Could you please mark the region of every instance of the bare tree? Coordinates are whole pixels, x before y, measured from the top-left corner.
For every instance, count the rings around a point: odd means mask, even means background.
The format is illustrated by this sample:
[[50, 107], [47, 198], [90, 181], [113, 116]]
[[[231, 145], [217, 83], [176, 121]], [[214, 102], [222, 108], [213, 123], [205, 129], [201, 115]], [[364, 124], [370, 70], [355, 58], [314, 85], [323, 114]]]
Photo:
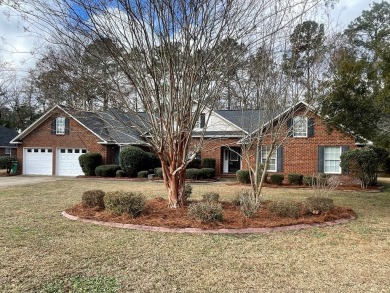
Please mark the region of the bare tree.
[[106, 47], [116, 65], [124, 72], [128, 80], [135, 88], [148, 118], [139, 117], [143, 122], [143, 131], [152, 150], [157, 154], [161, 161], [166, 189], [169, 195], [169, 205], [173, 208], [185, 203], [184, 191], [186, 166], [193, 159], [189, 150], [193, 151], [191, 133], [205, 108], [212, 111], [218, 98], [218, 94], [228, 72], [235, 64], [230, 64], [230, 59], [220, 61], [237, 47], [226, 44], [216, 52], [215, 48], [225, 40], [231, 39], [246, 44], [243, 49], [250, 51], [261, 43], [277, 42], [274, 37], [281, 29], [292, 26], [305, 13], [319, 4], [322, 0], [268, 0], [264, 1], [250, 0], [199, 0], [195, 1], [179, 0], [130, 0], [105, 1], [101, 0], [54, 0], [49, 2], [41, 0], [14, 1], [13, 6], [16, 10], [23, 12], [41, 32], [45, 32], [57, 43], [66, 44], [68, 39], [83, 44], [97, 40], [110, 39], [115, 46]]

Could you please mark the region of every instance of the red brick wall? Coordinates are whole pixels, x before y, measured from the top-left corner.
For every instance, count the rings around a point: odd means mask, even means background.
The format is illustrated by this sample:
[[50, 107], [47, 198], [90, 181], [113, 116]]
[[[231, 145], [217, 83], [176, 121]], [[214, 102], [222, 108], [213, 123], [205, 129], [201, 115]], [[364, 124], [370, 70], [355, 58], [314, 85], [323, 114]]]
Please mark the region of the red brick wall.
[[[318, 146], [349, 146], [350, 149], [355, 148], [355, 139], [351, 136], [337, 130], [333, 130], [332, 132], [328, 132], [326, 125], [321, 121], [320, 117], [316, 116], [314, 118], [314, 137], [300, 138], [288, 137], [282, 142], [283, 148], [283, 173], [286, 175], [292, 173], [297, 173], [305, 175], [309, 175], [318, 174]], [[265, 140], [263, 145], [270, 145], [269, 141]], [[243, 163], [243, 169], [247, 169], [246, 163]], [[287, 132], [287, 126], [285, 130]]]
[[69, 117], [69, 134], [65, 135], [51, 135], [51, 124], [54, 119], [59, 116], [68, 117], [63, 112], [58, 110], [54, 113], [30, 133], [23, 139], [22, 144], [19, 145], [17, 154], [19, 165], [19, 172], [22, 173], [23, 168], [23, 148], [31, 147], [44, 148], [53, 148], [53, 170], [52, 174], [55, 175], [56, 165], [56, 148], [84, 148], [91, 152], [96, 152], [102, 155], [104, 164], [112, 163], [113, 158], [110, 152], [111, 148], [109, 148], [105, 145], [97, 144], [100, 140], [88, 130], [76, 121]]
[[[17, 155], [17, 148], [11, 148], [11, 156], [16, 157]], [[5, 156], [5, 148], [0, 148], [0, 156]]]

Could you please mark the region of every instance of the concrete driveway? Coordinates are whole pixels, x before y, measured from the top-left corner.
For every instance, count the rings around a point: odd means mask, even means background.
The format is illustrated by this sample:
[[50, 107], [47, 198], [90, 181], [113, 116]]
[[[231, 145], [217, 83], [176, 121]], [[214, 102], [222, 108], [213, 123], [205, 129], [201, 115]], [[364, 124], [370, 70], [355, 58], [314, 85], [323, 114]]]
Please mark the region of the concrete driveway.
[[6, 187], [11, 187], [15, 186], [28, 185], [41, 183], [55, 181], [67, 179], [71, 179], [74, 177], [68, 177], [48, 176], [44, 176], [34, 175], [36, 176], [29, 175], [31, 176], [25, 175], [19, 175], [17, 176], [10, 176], [0, 177], [0, 189]]

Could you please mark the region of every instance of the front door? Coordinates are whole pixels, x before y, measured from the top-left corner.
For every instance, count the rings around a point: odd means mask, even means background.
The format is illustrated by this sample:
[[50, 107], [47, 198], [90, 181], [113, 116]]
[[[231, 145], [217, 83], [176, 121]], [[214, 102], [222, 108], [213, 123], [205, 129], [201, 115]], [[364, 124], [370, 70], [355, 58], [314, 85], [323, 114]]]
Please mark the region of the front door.
[[241, 165], [240, 148], [224, 148], [222, 149], [223, 161], [223, 173], [234, 173], [241, 169]]

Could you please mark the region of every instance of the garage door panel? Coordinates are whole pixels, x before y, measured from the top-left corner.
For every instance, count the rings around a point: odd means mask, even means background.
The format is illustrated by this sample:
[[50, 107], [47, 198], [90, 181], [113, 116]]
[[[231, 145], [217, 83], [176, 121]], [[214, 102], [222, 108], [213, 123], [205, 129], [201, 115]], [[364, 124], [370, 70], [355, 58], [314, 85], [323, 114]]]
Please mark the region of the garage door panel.
[[79, 164], [79, 156], [84, 153], [86, 153], [86, 149], [76, 149], [62, 148], [57, 150], [57, 175], [62, 176], [75, 176], [82, 175], [84, 174]]
[[48, 148], [25, 148], [24, 151], [24, 158], [23, 162], [24, 166], [24, 174], [31, 175], [52, 175], [53, 163], [53, 156], [52, 149]]

